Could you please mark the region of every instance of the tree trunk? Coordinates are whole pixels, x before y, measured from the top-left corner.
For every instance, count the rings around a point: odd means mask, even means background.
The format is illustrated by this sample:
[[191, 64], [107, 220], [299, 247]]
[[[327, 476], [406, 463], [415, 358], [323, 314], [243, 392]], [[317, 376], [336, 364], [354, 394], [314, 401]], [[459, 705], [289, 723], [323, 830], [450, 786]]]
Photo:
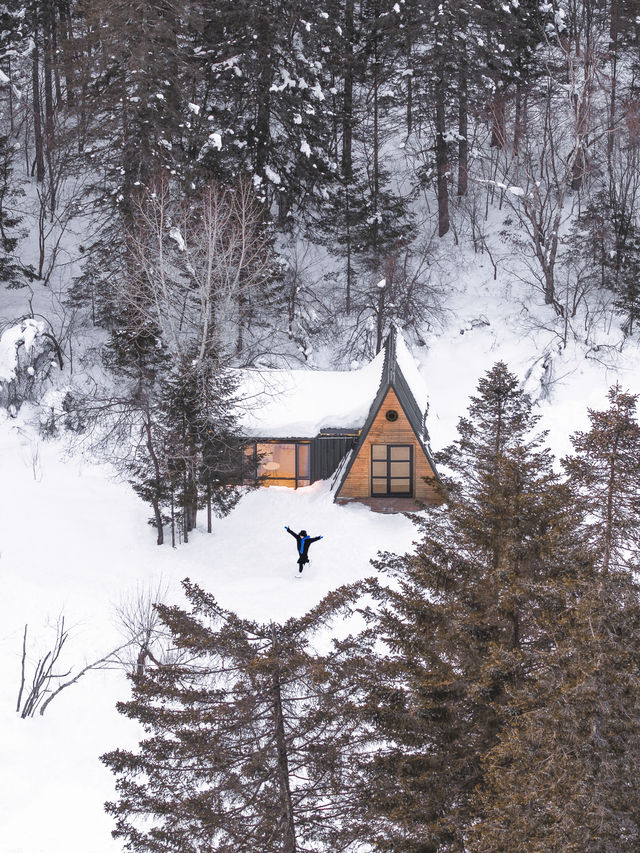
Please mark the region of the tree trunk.
[[49, 175], [49, 208], [52, 219], [56, 209], [56, 184], [52, 166], [52, 155], [55, 147], [54, 128], [53, 70], [53, 50], [52, 46], [53, 12], [51, 0], [46, 0], [44, 7], [45, 13], [42, 20], [43, 46], [43, 68], [45, 112], [45, 153]]
[[345, 309], [347, 317], [351, 313], [352, 272], [351, 243], [351, 187], [353, 176], [353, 155], [352, 151], [353, 133], [353, 59], [354, 49], [353, 45], [354, 35], [354, 0], [346, 0], [344, 21], [345, 27], [345, 46], [343, 88], [342, 145], [342, 172], [345, 196], [346, 277]]
[[288, 755], [284, 722], [281, 691], [279, 656], [276, 635], [276, 628], [273, 623], [271, 627], [272, 637], [272, 651], [274, 658], [272, 681], [274, 715], [275, 737], [277, 753], [277, 762], [281, 801], [283, 810], [283, 826], [282, 849], [283, 853], [297, 853], [293, 805], [291, 795], [289, 776]]
[[459, 57], [458, 84], [458, 99], [459, 103], [458, 126], [458, 175], [457, 196], [461, 197], [467, 194], [468, 184], [468, 70], [465, 51], [462, 50]]
[[617, 62], [618, 56], [617, 52], [619, 25], [619, 4], [620, 0], [612, 0], [611, 4], [610, 13], [609, 50], [610, 55], [611, 69], [610, 97], [609, 108], [609, 122], [607, 144], [607, 153], [610, 179], [613, 184], [612, 163], [612, 157], [614, 144], [616, 103], [617, 95]]
[[346, 0], [345, 7], [345, 45], [343, 91], [343, 125], [342, 148], [342, 172], [346, 185], [350, 183], [353, 174], [352, 151], [353, 117], [353, 53], [354, 25], [354, 0]]
[[521, 134], [522, 136], [522, 85], [520, 81], [516, 84], [515, 103], [514, 136], [513, 139], [513, 152], [516, 157], [519, 153]]
[[259, 69], [256, 92], [257, 105], [255, 130], [256, 144], [255, 162], [257, 175], [263, 176], [268, 160], [270, 143], [271, 101], [270, 91], [273, 80], [272, 43], [271, 24], [269, 20], [269, 11], [264, 0], [259, 0], [256, 10], [257, 14], [256, 29], [257, 39], [256, 43]]
[[438, 75], [435, 82], [435, 129], [436, 133], [435, 146], [437, 181], [438, 223], [438, 236], [442, 238], [448, 231], [450, 226], [449, 213], [448, 184], [447, 180], [448, 170], [447, 145], [445, 136], [446, 130], [446, 121], [445, 104], [446, 90], [442, 69], [438, 69]]
[[70, 107], [75, 106], [74, 75], [73, 77], [74, 59], [72, 48], [73, 42], [73, 30], [69, 0], [59, 0], [58, 5], [62, 34], [63, 71], [64, 75], [66, 103]]
[[496, 89], [492, 102], [492, 129], [490, 145], [492, 148], [504, 149], [506, 145], [506, 113], [505, 96], [503, 90], [498, 86]]
[[39, 38], [39, 20], [38, 20], [37, 5], [34, 10], [33, 27], [32, 72], [33, 125], [34, 129], [36, 179], [39, 183], [45, 180], [45, 169], [42, 130], [42, 111], [40, 93], [40, 84], [39, 77], [40, 73]]
[[351, 185], [345, 182], [345, 241], [346, 263], [346, 292], [345, 307], [346, 315], [349, 316], [351, 311], [351, 304], [352, 282], [353, 275], [352, 258], [351, 218]]
[[149, 411], [145, 415], [144, 427], [146, 436], [146, 444], [153, 467], [156, 486], [156, 494], [152, 497], [151, 501], [157, 528], [157, 545], [162, 545], [164, 542], [164, 537], [162, 519], [159, 503], [159, 499], [161, 486], [161, 474], [159, 461], [154, 448]]
[[616, 485], [616, 462], [618, 454], [619, 436], [616, 432], [615, 437], [614, 445], [609, 456], [609, 475], [607, 493], [604, 547], [602, 570], [603, 575], [608, 575], [611, 560], [613, 533], [613, 497]]
[[407, 72], [409, 72], [406, 77], [407, 83], [406, 117], [407, 135], [411, 135], [413, 124], [413, 80], [411, 64], [412, 54], [412, 43], [411, 28], [407, 26], [406, 43]]

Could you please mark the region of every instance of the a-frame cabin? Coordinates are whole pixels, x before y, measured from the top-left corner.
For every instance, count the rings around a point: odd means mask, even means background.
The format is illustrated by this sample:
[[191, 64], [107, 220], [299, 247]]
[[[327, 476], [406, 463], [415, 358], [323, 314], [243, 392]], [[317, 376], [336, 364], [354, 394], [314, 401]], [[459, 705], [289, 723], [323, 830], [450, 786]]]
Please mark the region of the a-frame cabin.
[[421, 409], [412, 390], [417, 370], [406, 346], [393, 327], [385, 343], [385, 357], [380, 385], [356, 444], [345, 464], [335, 492], [335, 501], [341, 503], [352, 501], [362, 502], [379, 511], [406, 511], [419, 504], [432, 504], [442, 502], [437, 485], [437, 471], [429, 450], [426, 426], [426, 412]]
[[247, 409], [244, 413], [244, 477], [247, 483], [258, 481], [265, 486], [305, 487], [319, 480], [330, 480], [335, 502], [359, 501], [380, 512], [411, 511], [420, 505], [440, 502], [436, 470], [430, 454], [425, 420], [427, 404], [426, 388], [415, 363], [400, 333], [392, 328], [382, 352], [368, 365], [353, 371], [245, 370], [241, 377]]

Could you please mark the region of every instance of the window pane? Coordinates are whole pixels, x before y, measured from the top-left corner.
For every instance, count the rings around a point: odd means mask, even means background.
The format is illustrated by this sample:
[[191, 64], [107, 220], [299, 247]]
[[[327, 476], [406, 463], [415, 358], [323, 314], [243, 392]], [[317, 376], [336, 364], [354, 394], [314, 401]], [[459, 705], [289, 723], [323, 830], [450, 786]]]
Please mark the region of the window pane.
[[387, 445], [372, 445], [372, 459], [382, 459], [387, 460]]
[[243, 448], [243, 481], [248, 482], [257, 476], [254, 452], [255, 446], [252, 444]]
[[390, 466], [390, 475], [393, 477], [409, 477], [411, 472], [410, 471], [411, 466], [409, 461], [405, 462], [392, 462]]
[[378, 476], [387, 477], [387, 461], [372, 461], [372, 473], [374, 476]]
[[310, 475], [309, 467], [310, 449], [310, 444], [297, 444], [298, 462], [298, 477], [307, 479]]
[[410, 479], [395, 479], [390, 481], [390, 491], [393, 493], [410, 493]]
[[296, 447], [295, 443], [266, 443], [257, 445], [257, 451], [259, 460], [258, 465], [258, 474], [270, 478], [290, 478], [295, 479], [295, 453]]
[[384, 479], [372, 479], [372, 494], [387, 494], [387, 482], [386, 478]]
[[411, 446], [390, 446], [390, 456], [391, 460], [409, 460], [411, 452]]

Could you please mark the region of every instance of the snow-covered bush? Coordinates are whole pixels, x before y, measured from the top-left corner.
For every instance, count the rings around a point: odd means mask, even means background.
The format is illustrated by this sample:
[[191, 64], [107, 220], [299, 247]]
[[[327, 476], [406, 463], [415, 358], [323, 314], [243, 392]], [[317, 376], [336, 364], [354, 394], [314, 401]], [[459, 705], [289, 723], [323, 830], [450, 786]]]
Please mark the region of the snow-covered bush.
[[45, 321], [32, 318], [27, 318], [7, 326], [0, 334], [0, 406], [8, 409], [14, 415], [25, 401], [36, 401], [40, 398], [43, 388], [53, 368], [60, 363], [59, 349]]

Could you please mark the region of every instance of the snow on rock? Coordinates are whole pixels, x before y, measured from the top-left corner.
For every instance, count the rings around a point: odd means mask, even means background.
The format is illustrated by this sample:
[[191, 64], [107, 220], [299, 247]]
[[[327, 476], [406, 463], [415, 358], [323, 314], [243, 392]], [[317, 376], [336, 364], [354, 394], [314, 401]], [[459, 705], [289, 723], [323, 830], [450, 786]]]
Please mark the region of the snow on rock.
[[169, 235], [176, 243], [180, 252], [184, 252], [186, 247], [185, 241], [179, 228], [174, 226], [169, 230]]
[[268, 180], [277, 185], [281, 184], [281, 179], [279, 174], [272, 169], [269, 165], [265, 165], [265, 175]]
[[323, 428], [350, 428], [363, 426], [378, 389], [385, 355], [383, 350], [374, 360], [360, 370], [344, 371], [283, 370], [240, 370], [240, 416], [244, 434], [259, 437], [314, 437]]
[[12, 405], [18, 408], [26, 400], [35, 398], [42, 382], [48, 377], [55, 351], [55, 347], [51, 337], [47, 332], [47, 324], [43, 321], [32, 318], [27, 318], [6, 328], [0, 337], [0, 406], [5, 407]]
[[0, 381], [15, 381], [21, 349], [23, 355], [30, 357], [36, 340], [46, 328], [44, 322], [28, 318], [8, 328], [0, 335]]

